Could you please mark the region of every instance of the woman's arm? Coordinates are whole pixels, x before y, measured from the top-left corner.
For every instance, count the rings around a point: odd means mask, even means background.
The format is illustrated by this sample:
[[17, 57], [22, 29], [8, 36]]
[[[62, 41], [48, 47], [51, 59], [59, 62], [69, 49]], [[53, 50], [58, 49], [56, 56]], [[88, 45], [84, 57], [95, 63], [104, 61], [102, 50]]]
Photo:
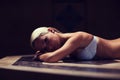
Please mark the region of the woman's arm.
[[56, 62], [68, 55], [75, 51], [76, 49], [86, 47], [92, 39], [92, 35], [89, 34], [84, 32], [77, 32], [75, 33], [67, 40], [63, 46], [55, 51], [46, 53], [39, 56], [40, 59], [46, 62]]

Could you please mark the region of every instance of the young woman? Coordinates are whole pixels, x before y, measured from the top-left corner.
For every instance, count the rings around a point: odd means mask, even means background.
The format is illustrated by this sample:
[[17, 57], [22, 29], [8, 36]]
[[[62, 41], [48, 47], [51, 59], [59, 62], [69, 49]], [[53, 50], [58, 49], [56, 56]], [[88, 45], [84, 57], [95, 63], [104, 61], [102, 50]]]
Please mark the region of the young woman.
[[62, 33], [56, 29], [51, 27], [41, 27], [34, 30], [31, 36], [31, 40], [30, 40], [32, 48], [37, 51], [35, 57], [43, 61], [48, 62], [56, 62], [60, 60], [69, 55], [69, 56], [77, 59], [78, 60], [85, 60], [102, 59], [115, 59], [120, 58], [120, 38], [112, 40], [109, 40], [98, 37], [93, 35], [86, 32], [78, 31], [79, 32], [67, 33]]

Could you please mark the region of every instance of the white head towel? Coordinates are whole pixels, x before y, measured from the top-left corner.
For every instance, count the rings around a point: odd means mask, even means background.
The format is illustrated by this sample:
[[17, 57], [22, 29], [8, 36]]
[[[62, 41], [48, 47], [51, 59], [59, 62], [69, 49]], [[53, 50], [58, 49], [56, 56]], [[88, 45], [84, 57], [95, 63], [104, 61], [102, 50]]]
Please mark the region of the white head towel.
[[48, 27], [40, 27], [36, 29], [32, 32], [30, 40], [31, 47], [33, 42], [33, 41], [41, 35], [43, 35], [47, 33], [48, 33]]

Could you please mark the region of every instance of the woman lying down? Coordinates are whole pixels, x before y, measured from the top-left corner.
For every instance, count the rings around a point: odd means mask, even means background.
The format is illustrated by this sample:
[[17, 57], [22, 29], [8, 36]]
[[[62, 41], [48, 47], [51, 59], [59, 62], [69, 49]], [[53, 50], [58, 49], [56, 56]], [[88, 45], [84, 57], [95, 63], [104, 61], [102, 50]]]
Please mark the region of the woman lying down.
[[95, 36], [86, 32], [81, 31], [70, 33], [63, 33], [56, 29], [51, 27], [39, 27], [32, 32], [31, 36], [31, 40], [30, 40], [32, 48], [36, 51], [35, 57], [33, 58], [41, 60], [45, 62], [56, 62], [66, 57], [67, 56], [69, 56], [77, 60], [86, 60], [103, 59], [120, 59], [120, 38], [111, 40], [104, 39], [97, 36]]

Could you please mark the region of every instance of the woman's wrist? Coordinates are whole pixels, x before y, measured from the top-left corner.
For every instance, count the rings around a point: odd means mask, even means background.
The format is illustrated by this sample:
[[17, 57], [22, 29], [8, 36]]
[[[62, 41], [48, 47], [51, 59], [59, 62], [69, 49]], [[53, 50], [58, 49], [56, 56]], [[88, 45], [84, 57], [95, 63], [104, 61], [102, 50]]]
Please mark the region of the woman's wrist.
[[42, 54], [40, 51], [36, 51], [35, 56], [34, 54], [33, 60], [41, 61], [43, 60], [40, 60], [39, 56]]

